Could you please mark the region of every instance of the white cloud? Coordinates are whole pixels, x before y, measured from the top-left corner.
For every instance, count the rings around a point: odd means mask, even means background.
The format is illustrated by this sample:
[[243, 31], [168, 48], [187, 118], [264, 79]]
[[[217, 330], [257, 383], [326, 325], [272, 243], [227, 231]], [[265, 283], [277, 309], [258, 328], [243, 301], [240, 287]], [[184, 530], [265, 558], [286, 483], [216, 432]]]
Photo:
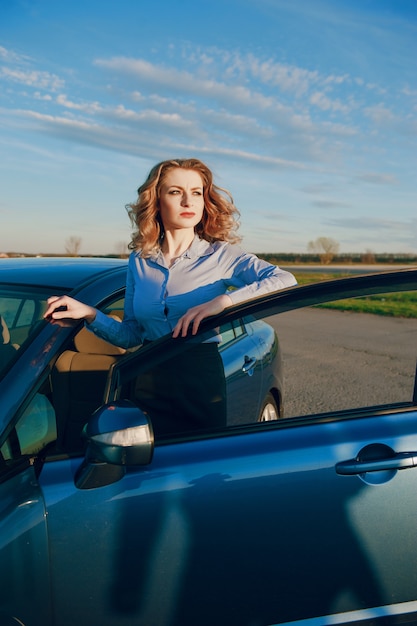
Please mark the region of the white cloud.
[[1, 46], [0, 47], [0, 59], [8, 63], [18, 63], [25, 62], [29, 60], [29, 57], [22, 55], [17, 54], [15, 51], [7, 49]]
[[[190, 118], [194, 119], [205, 141], [234, 142], [234, 134], [239, 130], [241, 143], [252, 142], [257, 130], [258, 148], [274, 157], [285, 155], [290, 159], [328, 160], [332, 152], [340, 150], [334, 142], [331, 147], [325, 145], [329, 136], [353, 137], [356, 130], [337, 122], [312, 122], [307, 101], [300, 108], [293, 102], [287, 104], [281, 101], [278, 93], [263, 93], [244, 75], [250, 73], [262, 75], [264, 80], [279, 82], [279, 77], [289, 81], [300, 94], [308, 85], [318, 80], [318, 75], [295, 67], [291, 68], [276, 64], [261, 64], [252, 56], [242, 57], [230, 54], [222, 57], [222, 62], [226, 59], [234, 68], [239, 67], [240, 83], [236, 78], [227, 82], [217, 79], [216, 73], [224, 79], [226, 68], [210, 62], [210, 77], [201, 78], [198, 67], [194, 74], [187, 70], [155, 64], [146, 60], [122, 57], [114, 57], [110, 59], [96, 59], [95, 64], [103, 69], [112, 72], [118, 82], [123, 75], [134, 81], [139, 89], [132, 89], [130, 99], [145, 106], [152, 101], [155, 107], [172, 110], [185, 116], [185, 107]], [[315, 105], [343, 116], [349, 110], [349, 106], [320, 94], [313, 97]], [[345, 81], [345, 76], [337, 80], [334, 75], [329, 80], [334, 83]], [[206, 125], [211, 124], [209, 133]]]
[[56, 102], [65, 108], [72, 110], [80, 111], [92, 114], [96, 113], [100, 113], [103, 109], [101, 105], [97, 102], [76, 103], [68, 99], [68, 97], [64, 94], [57, 95]]
[[382, 125], [393, 122], [395, 119], [394, 113], [383, 104], [376, 104], [378, 105], [368, 107], [364, 110], [364, 114], [372, 120], [375, 124]]
[[53, 99], [51, 95], [49, 94], [42, 94], [38, 91], [34, 93], [33, 96], [35, 100], [41, 100], [50, 102]]
[[394, 185], [398, 184], [398, 180], [394, 175], [390, 174], [384, 174], [368, 172], [369, 173], [365, 173], [358, 175], [357, 178], [362, 181], [368, 183], [379, 185]]
[[[305, 167], [302, 163], [270, 155], [260, 155], [254, 151], [230, 148], [219, 145], [202, 145], [200, 141], [201, 137], [200, 133], [195, 133], [195, 143], [185, 142], [174, 134], [168, 134], [163, 132], [155, 133], [156, 128], [160, 129], [162, 124], [177, 126], [174, 116], [164, 116], [152, 111], [148, 111], [141, 115], [135, 117], [135, 122], [143, 122], [134, 126], [126, 126], [123, 130], [119, 127], [105, 127], [100, 123], [40, 113], [36, 111], [17, 110], [12, 114], [30, 122], [35, 122], [38, 131], [50, 133], [55, 138], [59, 137], [79, 143], [118, 151], [125, 154], [142, 155], [145, 148], [149, 154], [157, 154], [158, 158], [168, 152], [183, 154], [213, 155], [234, 161], [239, 161], [256, 166], [263, 166], [281, 169], [303, 170]], [[109, 112], [115, 115], [116, 109]]]
[[345, 114], [349, 113], [350, 107], [342, 103], [338, 100], [333, 100], [329, 98], [322, 92], [316, 92], [311, 95], [310, 100], [311, 104], [317, 107], [323, 111], [330, 111], [334, 112], [336, 111], [341, 112]]
[[[202, 151], [202, 145], [213, 154], [221, 154], [227, 159], [232, 153], [236, 158], [251, 161], [258, 165], [263, 162], [272, 167], [305, 168], [305, 162], [316, 163], [327, 161], [340, 150], [333, 137], [352, 137], [356, 131], [350, 127], [333, 121], [313, 122], [307, 106], [295, 107], [294, 103], [283, 104], [278, 93], [263, 93], [251, 82], [241, 77], [241, 82], [217, 80], [217, 73], [224, 78], [224, 73], [219, 65], [206, 59], [211, 74], [207, 79], [186, 70], [155, 64], [143, 59], [116, 57], [95, 60], [95, 65], [109, 72], [118, 86], [123, 75], [128, 77], [129, 92], [110, 84], [106, 94], [116, 102], [78, 100], [63, 92], [56, 96], [54, 103], [69, 113], [61, 117], [53, 110], [40, 110], [38, 117], [33, 106], [28, 107], [27, 118], [39, 122], [38, 131], [59, 134], [68, 139], [68, 130], [73, 122], [71, 140], [96, 146], [110, 147], [131, 154], [143, 150], [143, 141], [148, 147], [153, 133], [153, 150], [170, 146], [186, 146], [187, 140]], [[238, 59], [244, 72], [262, 75], [263, 80], [279, 83], [281, 78], [286, 89], [291, 87], [300, 93], [318, 78], [316, 74], [286, 67], [277, 63], [261, 64], [253, 56], [242, 58], [234, 54], [234, 60]], [[44, 80], [45, 87], [53, 75], [41, 71], [32, 73], [32, 82]], [[325, 104], [336, 112], [344, 112], [337, 100], [328, 99]], [[33, 99], [47, 101], [38, 89]], [[22, 79], [29, 79], [29, 74], [15, 74]], [[323, 93], [320, 102], [323, 109], [325, 100]], [[62, 86], [58, 79], [51, 86]], [[80, 127], [85, 129], [83, 133], [77, 132]], [[21, 108], [18, 115], [25, 116]]]
[[275, 62], [271, 60], [265, 61], [261, 61], [252, 55], [248, 55], [247, 59], [242, 61], [242, 67], [246, 65], [253, 77], [259, 79], [262, 83], [277, 86], [284, 91], [288, 91], [300, 96], [308, 91], [312, 85], [316, 83], [319, 79], [319, 75], [317, 71], [310, 71], [302, 68]]
[[7, 67], [2, 67], [0, 70], [0, 78], [2, 78], [17, 83], [23, 84], [29, 87], [33, 87], [39, 89], [43, 89], [55, 92], [64, 86], [64, 81], [55, 75], [45, 71], [29, 70], [11, 69]]
[[180, 71], [173, 68], [165, 68], [160, 65], [156, 65], [142, 59], [136, 59], [121, 57], [117, 57], [108, 60], [102, 59], [95, 60], [95, 64], [104, 68], [119, 72], [133, 75], [136, 79], [145, 81], [149, 84], [177, 93], [192, 95], [198, 98], [214, 99], [220, 102], [255, 106], [262, 109], [280, 106], [272, 98], [251, 90], [243, 85], [228, 85], [220, 81], [208, 79], [202, 79], [187, 71]]
[[[350, 76], [347, 74], [343, 74], [345, 75], [330, 75], [326, 77], [322, 81], [324, 85], [340, 85], [342, 84], [351, 82]], [[358, 84], [363, 84], [363, 81], [358, 80]]]
[[[369, 118], [382, 126], [390, 119], [394, 131], [399, 132], [398, 120], [388, 98], [383, 102], [365, 100], [365, 81], [351, 78], [348, 73], [330, 73], [326, 75], [269, 59], [258, 58], [254, 55], [214, 49], [183, 54], [183, 63], [178, 62], [178, 50], [172, 45], [169, 61], [154, 63], [145, 58], [117, 57], [95, 59], [94, 65], [106, 72], [106, 90], [94, 91], [97, 85], [91, 84], [87, 93], [100, 93], [100, 99], [85, 100], [71, 96], [71, 82], [62, 89], [63, 82], [53, 74], [41, 70], [27, 72], [18, 67], [8, 70], [8, 80], [60, 88], [60, 93], [51, 101], [50, 93], [44, 94], [39, 86], [32, 96], [33, 101], [44, 101], [44, 109], [32, 104], [13, 113], [10, 108], [7, 114], [26, 118], [32, 129], [78, 143], [134, 155], [149, 154], [209, 154], [230, 161], [234, 160], [263, 168], [319, 171], [323, 168], [338, 172], [356, 150], [354, 143], [372, 133]], [[366, 173], [355, 179], [374, 184], [392, 184], [394, 176]], [[325, 210], [337, 206], [342, 209], [349, 205], [325, 199], [319, 207]], [[368, 142], [368, 154], [375, 149], [374, 143]], [[411, 117], [407, 122], [411, 129], [415, 121]]]
[[333, 209], [347, 209], [351, 208], [351, 204], [345, 202], [334, 200], [316, 200], [312, 202], [314, 207], [326, 210]]
[[417, 99], [417, 89], [414, 89], [410, 88], [407, 84], [401, 91], [402, 94], [408, 97], [410, 97], [416, 99]]

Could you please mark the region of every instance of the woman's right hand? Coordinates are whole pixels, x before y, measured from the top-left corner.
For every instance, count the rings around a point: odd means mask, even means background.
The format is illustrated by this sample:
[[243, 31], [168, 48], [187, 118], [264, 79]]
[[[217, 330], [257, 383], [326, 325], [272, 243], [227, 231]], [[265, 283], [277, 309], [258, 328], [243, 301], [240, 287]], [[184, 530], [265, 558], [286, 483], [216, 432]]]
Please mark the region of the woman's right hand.
[[84, 319], [88, 324], [94, 321], [97, 312], [95, 308], [78, 301], [68, 296], [64, 295], [65, 296], [53, 296], [47, 299], [48, 307], [44, 314], [44, 318], [51, 320], [74, 319]]

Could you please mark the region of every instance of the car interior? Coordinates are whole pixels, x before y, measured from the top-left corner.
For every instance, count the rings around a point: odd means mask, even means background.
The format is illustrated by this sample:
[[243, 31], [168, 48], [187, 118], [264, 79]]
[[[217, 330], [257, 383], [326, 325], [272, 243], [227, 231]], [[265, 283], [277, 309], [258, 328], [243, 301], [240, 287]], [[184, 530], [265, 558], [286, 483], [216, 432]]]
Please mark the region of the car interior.
[[[95, 409], [99, 407], [102, 401], [109, 368], [127, 351], [101, 339], [83, 327], [76, 335], [73, 341], [73, 346], [62, 353], [54, 364], [51, 375], [51, 383], [54, 409], [56, 413], [57, 429], [57, 448], [68, 451], [79, 449], [81, 432], [84, 425]], [[112, 314], [111, 317], [121, 320], [121, 316]]]
[[[73, 339], [70, 347], [62, 352], [54, 364], [50, 373], [29, 404], [24, 407], [16, 428], [18, 441], [11, 445], [14, 434], [1, 451], [4, 458], [11, 458], [18, 444], [23, 448], [19, 431], [19, 424], [24, 426], [23, 432], [27, 432], [29, 428], [42, 430], [39, 414], [42, 410], [47, 416], [48, 432], [40, 437], [44, 445], [51, 444], [56, 451], [75, 452], [83, 449], [84, 443], [81, 437], [82, 429], [94, 410], [101, 405], [109, 370], [112, 364], [126, 353], [125, 349], [117, 347], [101, 339], [82, 326]], [[19, 344], [12, 340], [18, 336], [23, 344], [33, 325], [39, 323], [37, 318], [31, 324], [19, 323], [17, 317], [11, 320], [11, 331], [6, 323], [4, 316], [0, 316], [0, 371], [9, 367], [19, 348]], [[109, 312], [114, 319], [122, 320], [123, 309]], [[53, 413], [53, 427], [50, 421]]]

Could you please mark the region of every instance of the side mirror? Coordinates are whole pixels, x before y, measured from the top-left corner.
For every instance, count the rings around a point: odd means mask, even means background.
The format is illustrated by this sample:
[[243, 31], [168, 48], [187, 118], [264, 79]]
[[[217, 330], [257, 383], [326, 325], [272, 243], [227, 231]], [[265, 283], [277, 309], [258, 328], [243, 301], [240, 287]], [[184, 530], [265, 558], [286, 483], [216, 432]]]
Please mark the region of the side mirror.
[[75, 486], [80, 489], [90, 489], [114, 483], [122, 478], [125, 473], [125, 467], [132, 465], [147, 465], [152, 461], [154, 446], [154, 435], [151, 423], [143, 412], [131, 402], [126, 400], [121, 400], [105, 405], [97, 410], [87, 424], [84, 430], [84, 435], [88, 441], [87, 449], [85, 458], [75, 477]]

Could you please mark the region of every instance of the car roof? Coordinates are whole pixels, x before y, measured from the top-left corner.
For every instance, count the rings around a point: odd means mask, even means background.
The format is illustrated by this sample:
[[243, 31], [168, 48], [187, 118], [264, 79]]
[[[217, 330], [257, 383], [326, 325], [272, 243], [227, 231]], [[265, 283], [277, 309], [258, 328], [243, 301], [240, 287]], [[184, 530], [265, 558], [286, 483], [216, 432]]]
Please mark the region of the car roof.
[[127, 266], [127, 260], [118, 258], [96, 257], [21, 257], [0, 259], [0, 283], [7, 284], [16, 284], [48, 287], [58, 287], [69, 290], [81, 285], [84, 281], [96, 278], [104, 273], [111, 273], [118, 270], [125, 271]]

